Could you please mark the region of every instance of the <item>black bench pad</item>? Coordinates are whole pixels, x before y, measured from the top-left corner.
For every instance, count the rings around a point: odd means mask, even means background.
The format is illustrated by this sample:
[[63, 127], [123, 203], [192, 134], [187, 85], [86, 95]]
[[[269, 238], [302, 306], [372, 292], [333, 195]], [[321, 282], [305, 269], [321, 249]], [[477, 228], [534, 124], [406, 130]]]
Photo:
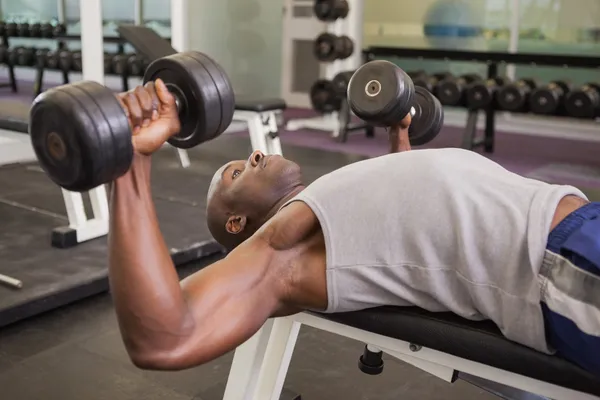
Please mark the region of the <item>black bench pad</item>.
[[0, 103], [0, 129], [23, 133], [28, 133], [28, 126], [30, 105], [23, 102], [6, 100], [2, 100]]
[[600, 396], [600, 379], [562, 358], [541, 353], [510, 341], [503, 337], [496, 325], [490, 321], [475, 322], [463, 319], [452, 313], [431, 313], [418, 308], [408, 307], [382, 307], [355, 312], [332, 314], [314, 314], [320, 317], [374, 333], [412, 343], [453, 355], [462, 358], [549, 383], [598, 396]]
[[245, 111], [260, 112], [264, 112], [278, 110], [282, 110], [286, 109], [287, 105], [283, 99], [279, 98], [268, 98], [264, 99], [236, 99], [236, 104], [235, 106], [236, 110]]

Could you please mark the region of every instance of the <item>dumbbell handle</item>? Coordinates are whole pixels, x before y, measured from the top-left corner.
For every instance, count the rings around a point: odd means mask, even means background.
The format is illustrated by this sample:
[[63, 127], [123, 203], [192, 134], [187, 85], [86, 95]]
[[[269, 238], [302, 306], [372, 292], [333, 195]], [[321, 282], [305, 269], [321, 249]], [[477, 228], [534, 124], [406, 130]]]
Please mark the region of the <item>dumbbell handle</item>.
[[23, 285], [22, 281], [2, 274], [0, 274], [0, 282], [1, 282], [12, 287], [20, 289]]

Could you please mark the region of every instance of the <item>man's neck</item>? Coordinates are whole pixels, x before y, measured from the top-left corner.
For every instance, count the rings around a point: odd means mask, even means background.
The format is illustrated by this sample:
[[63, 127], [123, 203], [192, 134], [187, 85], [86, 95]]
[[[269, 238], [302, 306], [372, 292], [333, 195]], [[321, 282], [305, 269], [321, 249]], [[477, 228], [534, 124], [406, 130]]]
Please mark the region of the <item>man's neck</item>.
[[304, 190], [306, 186], [301, 184], [294, 188], [286, 195], [279, 200], [272, 208], [267, 215], [265, 222], [274, 216], [281, 208], [284, 204], [296, 196], [302, 191]]

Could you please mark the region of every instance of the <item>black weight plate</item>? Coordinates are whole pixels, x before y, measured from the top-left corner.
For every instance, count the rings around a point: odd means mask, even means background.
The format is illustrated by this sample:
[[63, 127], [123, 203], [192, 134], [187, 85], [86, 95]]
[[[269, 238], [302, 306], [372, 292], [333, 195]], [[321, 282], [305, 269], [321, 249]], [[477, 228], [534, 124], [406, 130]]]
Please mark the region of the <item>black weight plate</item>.
[[562, 95], [548, 85], [540, 87], [534, 90], [529, 97], [529, 107], [532, 113], [547, 115], [554, 114], [558, 109]]
[[360, 67], [351, 78], [348, 89], [348, 101], [353, 112], [360, 118], [376, 126], [391, 126], [400, 122], [409, 112], [413, 103], [415, 88], [411, 79], [403, 70], [391, 62], [383, 60], [375, 60], [367, 63]]
[[205, 54], [198, 52], [188, 52], [187, 54], [203, 65], [212, 78], [220, 97], [221, 113], [221, 120], [219, 127], [214, 136], [209, 139], [210, 140], [218, 136], [226, 130], [232, 122], [235, 109], [235, 96], [232, 84], [228, 76], [219, 64]]
[[338, 95], [335, 87], [332, 81], [326, 80], [317, 80], [311, 87], [310, 94], [310, 98], [313, 109], [321, 113], [328, 113], [338, 111], [341, 107], [342, 97]]
[[94, 180], [93, 175], [97, 158], [98, 139], [94, 123], [80, 103], [64, 90], [64, 86], [60, 86], [44, 92], [35, 99], [30, 110], [29, 131], [34, 151], [41, 167], [48, 175], [53, 182], [67, 190], [78, 191], [91, 185]]
[[61, 50], [59, 53], [59, 67], [62, 71], [67, 72], [71, 71], [72, 67], [72, 59], [73, 55], [71, 51], [65, 50]]
[[56, 51], [50, 51], [46, 56], [46, 68], [51, 69], [57, 69], [59, 64], [59, 53]]
[[76, 51], [73, 53], [72, 62], [72, 67], [74, 71], [81, 72], [82, 70], [82, 55], [81, 51]]
[[437, 86], [436, 90], [436, 94], [441, 103], [441, 104], [449, 106], [458, 106], [460, 103], [463, 96], [462, 86], [459, 84], [455, 78], [452, 78], [441, 81]]
[[600, 92], [589, 85], [583, 87], [572, 91], [567, 94], [565, 101], [565, 108], [568, 115], [575, 118], [594, 118], [600, 108]]
[[469, 86], [466, 91], [467, 107], [474, 110], [479, 109], [485, 108], [493, 103], [494, 95], [497, 89], [497, 82], [492, 79], [487, 81], [475, 82], [470, 85]]
[[345, 97], [347, 96], [348, 85], [351, 78], [355, 71], [344, 71], [336, 74], [332, 81], [332, 83], [338, 96]]
[[37, 38], [42, 36], [41, 28], [41, 24], [39, 23], [32, 23], [30, 27], [30, 31], [31, 37], [35, 37]]
[[508, 111], [521, 111], [524, 109], [527, 99], [526, 94], [519, 85], [515, 84], [509, 84], [500, 89], [496, 94], [497, 103], [500, 109]]
[[203, 63], [192, 56], [190, 51], [165, 57], [157, 60], [150, 64], [144, 75], [144, 82], [152, 81], [161, 78], [180, 102], [179, 114], [181, 125], [181, 130], [179, 134], [170, 138], [169, 143], [176, 147], [185, 149], [193, 147], [220, 134], [221, 125], [223, 117], [230, 110], [224, 110], [219, 91], [220, 87], [232, 86], [227, 83], [220, 82], [220, 75], [216, 73], [213, 77], [209, 71], [214, 71], [214, 66]]
[[354, 51], [354, 43], [350, 37], [346, 36], [341, 36], [336, 39], [336, 43], [335, 48], [336, 46], [337, 59], [345, 59], [351, 56]]
[[411, 145], [417, 146], [426, 144], [435, 138], [442, 129], [444, 120], [444, 113], [443, 108], [439, 100], [424, 88], [416, 86], [413, 106], [416, 113], [412, 116], [411, 123], [409, 127], [409, 136]]
[[335, 0], [315, 0], [313, 7], [313, 12], [317, 18], [321, 21], [328, 22], [335, 21], [334, 14], [334, 6]]
[[314, 45], [314, 53], [317, 60], [324, 62], [331, 62], [336, 60], [338, 56], [336, 44], [338, 37], [329, 33], [323, 33], [318, 36], [315, 40]]

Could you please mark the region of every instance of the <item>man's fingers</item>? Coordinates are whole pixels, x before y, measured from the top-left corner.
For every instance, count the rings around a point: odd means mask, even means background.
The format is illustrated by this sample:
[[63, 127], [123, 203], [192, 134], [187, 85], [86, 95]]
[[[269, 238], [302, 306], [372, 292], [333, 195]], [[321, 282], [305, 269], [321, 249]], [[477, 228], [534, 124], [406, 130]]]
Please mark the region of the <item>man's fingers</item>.
[[156, 92], [156, 90], [155, 85], [153, 81], [148, 81], [144, 86], [144, 87], [151, 97], [152, 99], [152, 105], [154, 112], [153, 110], [152, 118], [153, 120], [158, 118], [158, 112], [160, 105], [160, 101]]
[[142, 86], [138, 86], [134, 91], [141, 108], [142, 114], [142, 121], [141, 126], [145, 127], [149, 125], [152, 119], [153, 111], [154, 111], [153, 106], [152, 98], [150, 93]]
[[166, 85], [160, 78], [155, 81], [155, 88], [159, 99], [162, 105], [169, 106], [175, 106], [175, 99], [173, 95], [169, 91]]
[[140, 127], [143, 119], [143, 112], [137, 97], [134, 92], [129, 91], [123, 98], [123, 101], [129, 111], [129, 119], [131, 124], [133, 128]]

